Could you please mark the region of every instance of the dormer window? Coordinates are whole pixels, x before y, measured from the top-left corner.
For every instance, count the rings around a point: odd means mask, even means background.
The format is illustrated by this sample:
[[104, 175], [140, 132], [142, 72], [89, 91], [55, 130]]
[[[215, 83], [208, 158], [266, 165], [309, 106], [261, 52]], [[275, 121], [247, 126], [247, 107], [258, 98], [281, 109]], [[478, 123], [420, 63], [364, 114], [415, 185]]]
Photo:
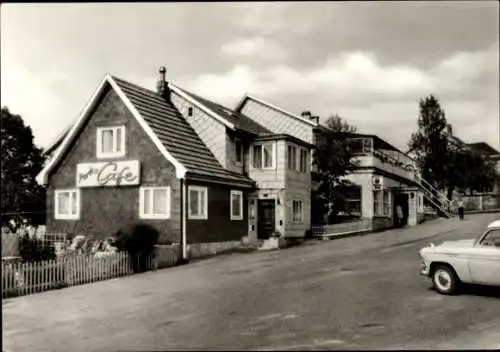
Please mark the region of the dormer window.
[[96, 145], [97, 149], [97, 154], [96, 152], [98, 158], [103, 158], [118, 157], [125, 156], [125, 126], [117, 126], [115, 127], [105, 127], [97, 128], [97, 141]]

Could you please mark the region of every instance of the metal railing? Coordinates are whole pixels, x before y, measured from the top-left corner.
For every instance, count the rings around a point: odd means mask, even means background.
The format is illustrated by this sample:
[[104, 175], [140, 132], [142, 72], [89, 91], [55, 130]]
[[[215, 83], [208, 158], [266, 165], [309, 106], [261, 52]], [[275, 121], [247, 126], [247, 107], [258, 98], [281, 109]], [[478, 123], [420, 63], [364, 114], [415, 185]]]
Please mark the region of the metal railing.
[[423, 192], [425, 198], [432, 204], [436, 207], [447, 217], [452, 217], [453, 215], [452, 202], [441, 192], [426, 181], [415, 171], [414, 174], [414, 178], [415, 182], [419, 185]]
[[354, 138], [350, 140], [353, 152], [356, 155], [360, 155], [367, 154], [372, 155], [384, 161], [401, 168], [410, 174], [412, 178], [419, 186], [422, 190], [426, 199], [434, 206], [442, 212], [446, 217], [450, 217], [453, 215], [452, 202], [440, 191], [431, 185], [418, 174], [413, 160], [405, 154], [395, 151], [383, 150], [375, 149], [373, 139], [369, 138]]

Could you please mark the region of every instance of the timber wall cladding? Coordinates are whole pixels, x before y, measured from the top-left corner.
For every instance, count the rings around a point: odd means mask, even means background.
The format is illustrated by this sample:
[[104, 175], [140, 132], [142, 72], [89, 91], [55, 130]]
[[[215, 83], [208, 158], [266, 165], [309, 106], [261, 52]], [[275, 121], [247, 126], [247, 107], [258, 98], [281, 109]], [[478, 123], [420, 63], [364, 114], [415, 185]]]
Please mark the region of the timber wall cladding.
[[310, 125], [295, 118], [264, 105], [251, 99], [247, 99], [241, 110], [242, 113], [248, 116], [275, 133], [279, 133], [288, 134], [309, 143], [313, 143], [313, 127]]
[[249, 177], [257, 182], [257, 187], [263, 189], [280, 189], [285, 187], [286, 162], [285, 164], [286, 154], [285, 141], [282, 140], [278, 141], [267, 141], [261, 143], [275, 143], [275, 149], [276, 167], [272, 169], [254, 169], [251, 164], [253, 163], [250, 157]]
[[[285, 229], [286, 237], [301, 237], [305, 235], [305, 231], [309, 229], [311, 224], [310, 216], [311, 208], [311, 175], [308, 169], [306, 173], [293, 170], [286, 170], [286, 177], [285, 186], [286, 192], [285, 199], [286, 210], [285, 219]], [[293, 222], [293, 200], [298, 200], [302, 201], [302, 206], [303, 222]], [[294, 145], [293, 143], [288, 142], [289, 144]]]
[[208, 203], [207, 207], [208, 215], [207, 219], [187, 219], [187, 243], [191, 244], [195, 243], [210, 242], [239, 241], [248, 234], [248, 207], [244, 205], [248, 204], [248, 191], [242, 190], [243, 195], [243, 220], [230, 220], [230, 190], [241, 190], [237, 188], [232, 188], [226, 185], [206, 184], [199, 182], [188, 181], [188, 186], [196, 186], [207, 187], [208, 194], [207, 199]]
[[[141, 186], [171, 186], [171, 215], [169, 220], [140, 220], [157, 228], [160, 233], [160, 243], [171, 241], [180, 242], [180, 185], [175, 173], [175, 168], [162, 155], [113, 90], [108, 89], [85, 125], [76, 141], [72, 145], [61, 163], [49, 177], [49, 183], [47, 191], [47, 233], [67, 233], [91, 235], [97, 238], [102, 238], [115, 235], [117, 230], [128, 224], [139, 220], [139, 206], [138, 202], [139, 192], [139, 186], [108, 187], [81, 188], [80, 210], [80, 220], [54, 220], [54, 189], [69, 188], [76, 188], [76, 164], [84, 162], [94, 162], [106, 160], [140, 160], [141, 166]], [[96, 127], [126, 125], [126, 154], [124, 158], [110, 159], [96, 159]]]
[[[226, 135], [226, 126], [194, 105], [187, 101], [182, 97], [177, 94], [172, 92], [171, 96], [171, 100], [173, 104], [179, 111], [187, 121], [223, 167], [226, 167], [227, 148]], [[192, 108], [193, 113], [190, 117], [188, 113], [189, 108]]]

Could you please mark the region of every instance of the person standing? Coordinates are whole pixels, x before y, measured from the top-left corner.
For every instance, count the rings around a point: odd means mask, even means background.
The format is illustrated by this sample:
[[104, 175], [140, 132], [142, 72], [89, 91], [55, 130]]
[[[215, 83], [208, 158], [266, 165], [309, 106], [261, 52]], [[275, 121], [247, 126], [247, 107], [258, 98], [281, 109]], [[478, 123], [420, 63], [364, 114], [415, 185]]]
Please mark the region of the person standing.
[[403, 212], [402, 208], [400, 204], [397, 204], [396, 207], [396, 227], [402, 227], [403, 223], [402, 225], [403, 216]]
[[458, 202], [458, 208], [459, 218], [460, 220], [464, 220], [464, 204], [462, 199], [461, 198]]

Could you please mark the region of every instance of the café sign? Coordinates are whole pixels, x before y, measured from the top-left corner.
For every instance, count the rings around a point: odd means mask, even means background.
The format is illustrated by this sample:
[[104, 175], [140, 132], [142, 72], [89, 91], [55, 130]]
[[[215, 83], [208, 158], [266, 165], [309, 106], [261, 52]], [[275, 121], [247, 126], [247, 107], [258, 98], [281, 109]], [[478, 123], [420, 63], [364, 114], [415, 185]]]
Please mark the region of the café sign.
[[77, 164], [76, 181], [77, 187], [106, 187], [119, 186], [138, 185], [140, 182], [140, 164], [138, 160], [131, 160], [129, 161], [112, 161], [106, 162], [84, 163]]

